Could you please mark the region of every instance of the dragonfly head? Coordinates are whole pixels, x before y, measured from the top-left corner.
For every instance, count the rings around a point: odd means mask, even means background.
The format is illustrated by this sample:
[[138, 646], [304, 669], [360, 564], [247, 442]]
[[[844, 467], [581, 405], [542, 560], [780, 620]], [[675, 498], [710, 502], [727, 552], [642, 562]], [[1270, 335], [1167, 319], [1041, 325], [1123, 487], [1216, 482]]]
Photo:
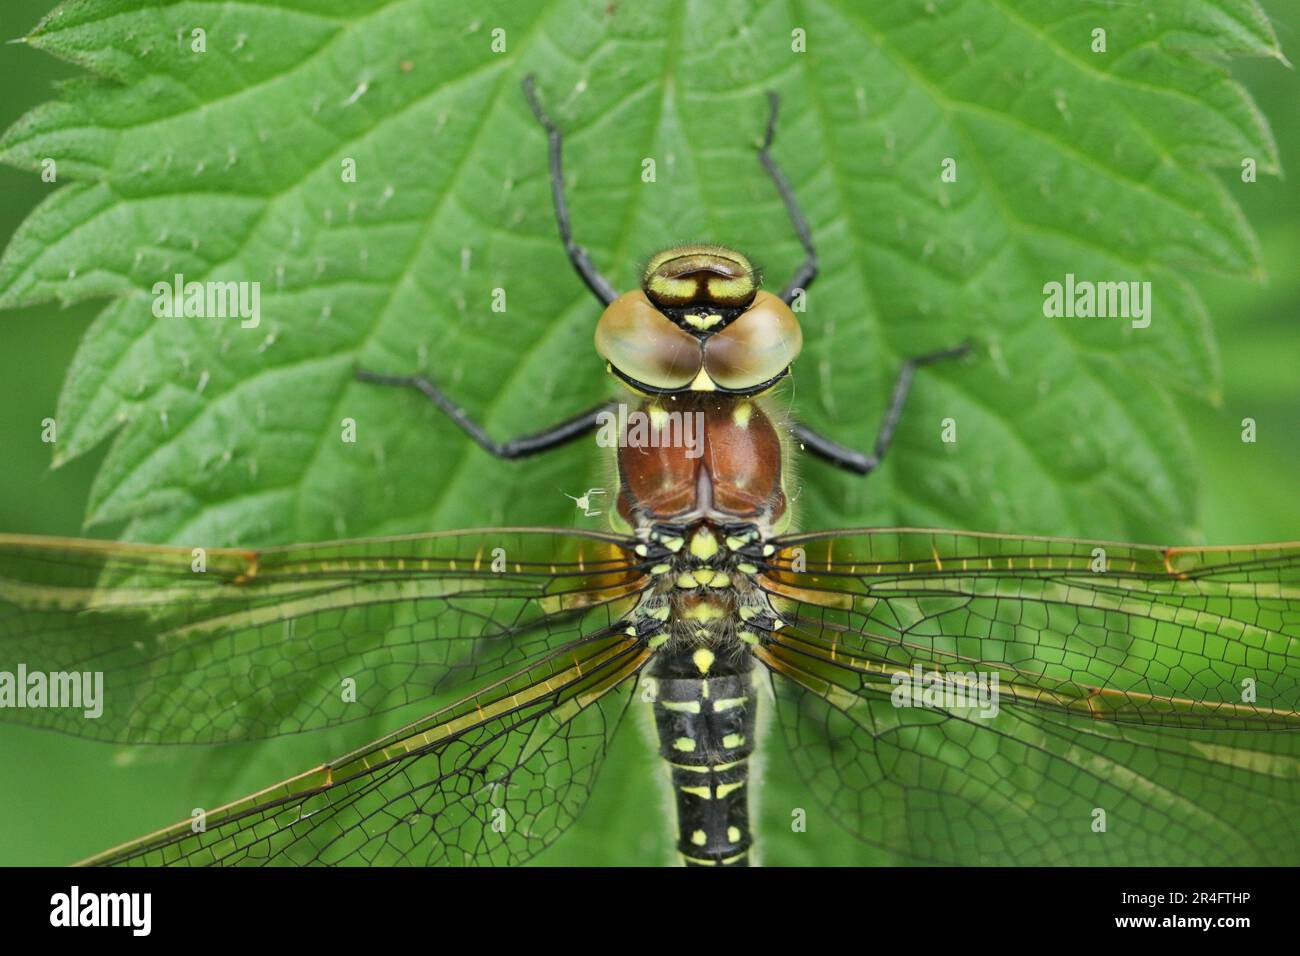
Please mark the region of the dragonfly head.
[[751, 395], [767, 390], [786, 374], [802, 346], [802, 331], [790, 308], [779, 297], [760, 290], [760, 275], [744, 255], [724, 247], [695, 245], [672, 248], [652, 257], [643, 274], [641, 288], [617, 297], [602, 314], [595, 333], [596, 350], [609, 364], [610, 370], [635, 390], [649, 394], [673, 394], [699, 392]]

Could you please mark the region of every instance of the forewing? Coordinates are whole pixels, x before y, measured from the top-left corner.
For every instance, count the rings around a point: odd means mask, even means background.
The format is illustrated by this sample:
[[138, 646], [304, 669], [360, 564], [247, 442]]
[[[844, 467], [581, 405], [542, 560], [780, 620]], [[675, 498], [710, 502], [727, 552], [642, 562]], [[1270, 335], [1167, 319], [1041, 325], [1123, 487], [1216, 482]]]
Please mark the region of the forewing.
[[760, 578], [760, 584], [783, 599], [783, 614], [804, 639], [872, 673], [889, 685], [894, 673], [916, 666], [959, 675], [974, 669], [998, 673], [1004, 700], [1124, 722], [1210, 728], [1300, 729], [1300, 544], [1248, 548], [1169, 548], [939, 531], [885, 530], [782, 539]]
[[518, 865], [547, 847], [572, 823], [585, 804], [608, 746], [632, 695], [636, 675], [650, 654], [642, 643], [620, 631], [579, 639], [474, 695], [340, 759], [206, 814], [199, 829], [189, 820], [86, 860], [86, 865], [265, 865], [269, 864], [466, 865]]
[[[1280, 824], [1300, 812], [1300, 602], [1297, 545], [1220, 549], [1167, 549], [1059, 540], [903, 530], [785, 538], [759, 580], [776, 595], [785, 622], [756, 651], [777, 677], [778, 718], [803, 777], [833, 816], [856, 834], [907, 859], [961, 863], [1071, 863], [1128, 864], [1291, 862], [1300, 850], [1294, 828]], [[912, 689], [967, 687], [996, 675], [1000, 687], [995, 708], [913, 696]], [[917, 681], [916, 674], [943, 676], [943, 681]]]
[[135, 743], [207, 743], [250, 739], [309, 730], [386, 711], [424, 699], [449, 699], [565, 644], [613, 626], [645, 585], [645, 575], [624, 538], [547, 529], [498, 529], [316, 544], [259, 551], [152, 547], [67, 539], [0, 536], [0, 672], [103, 674], [102, 715], [87, 716], [88, 707], [2, 708], [3, 718], [98, 739]]

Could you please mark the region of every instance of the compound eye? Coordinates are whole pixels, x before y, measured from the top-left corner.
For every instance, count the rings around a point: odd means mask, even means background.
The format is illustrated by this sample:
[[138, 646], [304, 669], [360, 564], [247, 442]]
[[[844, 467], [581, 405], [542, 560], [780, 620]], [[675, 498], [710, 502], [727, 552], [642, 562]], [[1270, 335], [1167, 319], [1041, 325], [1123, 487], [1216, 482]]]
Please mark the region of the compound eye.
[[801, 350], [802, 334], [798, 321], [787, 305], [778, 297], [770, 293], [759, 291], [752, 307], [724, 328], [707, 339], [705, 349], [705, 369], [712, 380], [723, 388], [734, 390], [751, 389], [775, 378], [790, 366]]
[[596, 351], [626, 377], [655, 389], [674, 390], [687, 387], [699, 373], [703, 360], [699, 341], [676, 325], [653, 306], [641, 290], [622, 294], [608, 306], [598, 322], [595, 333]]

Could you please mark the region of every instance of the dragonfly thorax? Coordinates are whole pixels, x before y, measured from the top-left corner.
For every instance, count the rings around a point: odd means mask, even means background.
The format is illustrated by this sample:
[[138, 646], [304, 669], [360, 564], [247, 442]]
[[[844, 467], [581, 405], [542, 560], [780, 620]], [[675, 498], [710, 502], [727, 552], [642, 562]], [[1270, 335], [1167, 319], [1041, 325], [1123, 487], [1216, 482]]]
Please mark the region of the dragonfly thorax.
[[654, 586], [646, 593], [635, 615], [640, 621], [638, 632], [654, 650], [668, 644], [673, 648], [708, 647], [714, 654], [736, 654], [760, 640], [761, 632], [773, 628], [776, 617], [765, 594], [751, 582], [772, 550], [756, 525], [741, 523], [718, 525], [704, 520], [687, 525], [654, 525], [650, 530], [647, 541], [636, 550], [649, 560]]
[[766, 538], [781, 532], [790, 521], [783, 477], [783, 445], [772, 421], [756, 401], [718, 396], [648, 400], [628, 417], [619, 434], [617, 460], [620, 485], [615, 514], [623, 529], [641, 533], [655, 524], [685, 525], [703, 520], [717, 524], [749, 523], [757, 527]]

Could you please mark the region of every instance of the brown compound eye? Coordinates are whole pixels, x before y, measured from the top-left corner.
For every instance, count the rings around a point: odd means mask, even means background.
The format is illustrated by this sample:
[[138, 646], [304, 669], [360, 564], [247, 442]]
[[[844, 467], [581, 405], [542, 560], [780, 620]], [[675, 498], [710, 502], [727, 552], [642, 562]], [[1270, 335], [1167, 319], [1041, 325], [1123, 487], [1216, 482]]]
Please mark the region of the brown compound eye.
[[701, 369], [703, 358], [699, 341], [676, 325], [654, 307], [641, 290], [622, 294], [608, 306], [598, 322], [595, 333], [596, 351], [625, 377], [656, 389], [673, 390], [684, 388], [694, 380]]
[[751, 389], [775, 378], [790, 366], [801, 350], [802, 334], [798, 321], [788, 306], [778, 297], [770, 293], [759, 291], [752, 307], [724, 328], [707, 339], [705, 347], [705, 371], [718, 386], [733, 390]]

